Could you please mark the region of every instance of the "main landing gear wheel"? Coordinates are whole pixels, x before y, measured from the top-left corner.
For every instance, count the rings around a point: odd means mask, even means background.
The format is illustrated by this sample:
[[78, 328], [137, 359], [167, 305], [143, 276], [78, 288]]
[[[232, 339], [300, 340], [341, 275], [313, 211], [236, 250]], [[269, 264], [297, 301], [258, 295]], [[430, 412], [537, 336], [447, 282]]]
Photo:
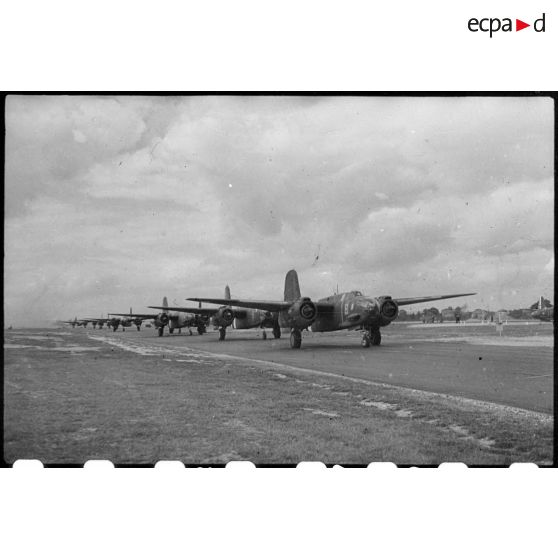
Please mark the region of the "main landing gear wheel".
[[365, 332], [362, 339], [361, 343], [362, 347], [367, 348], [372, 345], [377, 346], [381, 344], [381, 333], [379, 329], [372, 329]]
[[172, 334], [174, 330], [174, 328], [170, 327], [169, 328], [169, 333]]
[[191, 329], [189, 327], [188, 331], [190, 336], [194, 335], [193, 334]]
[[219, 331], [219, 341], [224, 341], [226, 336], [226, 329], [224, 328], [220, 328]]
[[137, 331], [140, 331], [140, 326], [137, 326]]
[[181, 334], [181, 328], [178, 329], [179, 334]]
[[280, 327], [274, 327], [273, 330], [273, 334], [275, 339], [279, 339], [281, 336], [281, 331]]
[[158, 330], [158, 336], [161, 337], [163, 336], [164, 329], [163, 327], [159, 327]]
[[262, 335], [262, 339], [265, 340], [267, 339], [267, 334], [265, 330], [263, 330]]
[[293, 330], [292, 332], [291, 330], [290, 340], [290, 344], [291, 348], [296, 349], [297, 349], [301, 348], [301, 344], [302, 338], [301, 332], [298, 330]]
[[197, 331], [199, 335], [203, 335], [205, 328], [202, 326], [198, 326], [197, 329]]

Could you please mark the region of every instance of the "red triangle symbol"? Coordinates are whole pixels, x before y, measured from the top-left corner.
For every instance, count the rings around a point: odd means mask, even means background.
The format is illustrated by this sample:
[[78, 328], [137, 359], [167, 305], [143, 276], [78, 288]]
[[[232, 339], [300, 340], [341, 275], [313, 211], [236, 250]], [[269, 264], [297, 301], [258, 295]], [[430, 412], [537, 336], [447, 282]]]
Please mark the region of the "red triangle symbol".
[[523, 20], [516, 19], [516, 31], [519, 31], [526, 28], [530, 26], [531, 25], [522, 21]]

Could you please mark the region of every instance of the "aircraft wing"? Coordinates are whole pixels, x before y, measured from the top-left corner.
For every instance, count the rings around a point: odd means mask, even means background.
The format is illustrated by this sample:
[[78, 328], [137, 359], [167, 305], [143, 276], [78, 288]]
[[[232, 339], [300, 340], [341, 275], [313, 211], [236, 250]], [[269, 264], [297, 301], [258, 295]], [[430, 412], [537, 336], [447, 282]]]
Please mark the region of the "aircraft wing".
[[292, 306], [293, 302], [277, 301], [246, 300], [235, 299], [199, 298], [190, 298], [186, 300], [211, 303], [215, 304], [245, 308], [256, 309], [274, 312], [288, 309]]
[[189, 307], [175, 307], [151, 306], [147, 306], [150, 308], [180, 312], [201, 315], [206, 315], [211, 316], [215, 314], [220, 310], [216, 308], [214, 309], [205, 308]]
[[156, 318], [159, 314], [139, 314], [131, 313], [133, 314], [127, 313], [112, 313], [108, 314], [111, 316], [115, 316], [132, 317], [137, 318], [152, 319]]
[[407, 298], [394, 298], [393, 300], [400, 306], [415, 304], [426, 302], [459, 297], [468, 296], [472, 296], [478, 293], [463, 293], [461, 294], [440, 295], [423, 297]]

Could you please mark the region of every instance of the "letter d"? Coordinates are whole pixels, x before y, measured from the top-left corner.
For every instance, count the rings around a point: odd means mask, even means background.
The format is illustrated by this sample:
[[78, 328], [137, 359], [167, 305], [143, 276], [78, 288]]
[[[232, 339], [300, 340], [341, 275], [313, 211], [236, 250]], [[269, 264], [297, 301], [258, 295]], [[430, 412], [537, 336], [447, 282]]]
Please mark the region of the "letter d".
[[[534, 21], [533, 27], [536, 32], [545, 32], [545, 13], [543, 13], [541, 18], [538, 19]], [[541, 26], [539, 29], [538, 25], [540, 21], [541, 22]]]

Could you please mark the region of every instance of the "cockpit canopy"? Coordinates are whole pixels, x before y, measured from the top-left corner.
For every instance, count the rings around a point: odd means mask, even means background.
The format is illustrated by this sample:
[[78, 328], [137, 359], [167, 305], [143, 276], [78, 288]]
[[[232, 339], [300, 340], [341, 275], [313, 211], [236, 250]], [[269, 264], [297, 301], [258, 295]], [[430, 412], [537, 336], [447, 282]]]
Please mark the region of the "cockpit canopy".
[[363, 296], [362, 293], [362, 292], [355, 290], [356, 291], [351, 291], [351, 295], [352, 294], [355, 296]]

